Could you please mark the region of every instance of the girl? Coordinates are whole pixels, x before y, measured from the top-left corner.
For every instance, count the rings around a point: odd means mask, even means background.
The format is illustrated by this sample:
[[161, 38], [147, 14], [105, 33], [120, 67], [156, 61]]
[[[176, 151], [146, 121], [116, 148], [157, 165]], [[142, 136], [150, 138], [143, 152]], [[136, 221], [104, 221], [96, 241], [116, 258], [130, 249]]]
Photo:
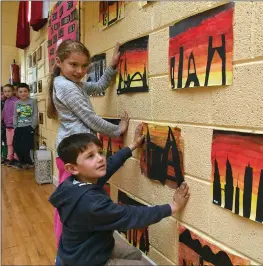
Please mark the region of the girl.
[[[87, 48], [81, 42], [70, 40], [66, 40], [60, 44], [56, 52], [56, 64], [53, 75], [51, 79], [49, 90], [49, 101], [47, 113], [49, 118], [56, 118], [58, 113], [60, 125], [56, 143], [56, 148], [62, 140], [62, 139], [76, 133], [91, 133], [95, 134], [98, 132], [110, 136], [119, 136], [127, 131], [129, 119], [126, 112], [119, 125], [114, 125], [104, 120], [95, 113], [92, 105], [89, 96], [95, 93], [103, 93], [115, 76], [116, 72], [116, 67], [118, 63], [120, 55], [119, 50], [119, 44], [116, 45], [112, 60], [110, 65], [105, 71], [103, 75], [98, 82], [83, 82], [81, 81], [86, 74], [90, 64], [90, 54]], [[64, 164], [61, 159], [57, 157], [56, 162], [59, 172], [59, 184], [63, 182], [70, 174], [64, 170]], [[55, 230], [57, 245], [59, 241], [62, 229], [62, 225], [57, 212], [55, 214]]]
[[13, 96], [15, 91], [14, 87], [10, 84], [6, 84], [3, 88], [3, 92], [6, 100], [5, 101], [3, 109], [2, 118], [4, 122], [6, 129], [6, 133], [7, 153], [7, 158], [3, 163], [7, 165], [8, 166], [15, 166], [18, 161], [18, 157], [17, 156], [14, 152], [13, 145], [14, 131], [13, 120], [15, 103], [17, 102], [18, 98], [15, 96]]
[[13, 120], [15, 130], [14, 137], [14, 149], [18, 157], [20, 162], [16, 166], [16, 168], [21, 169], [25, 169], [29, 168], [34, 167], [30, 155], [30, 150], [32, 150], [34, 145], [34, 135], [35, 129], [37, 125], [38, 119], [38, 110], [37, 103], [36, 99], [29, 98], [29, 94], [30, 90], [29, 87], [26, 83], [22, 83], [18, 86], [17, 91], [19, 99], [15, 104], [14, 117], [14, 122]]

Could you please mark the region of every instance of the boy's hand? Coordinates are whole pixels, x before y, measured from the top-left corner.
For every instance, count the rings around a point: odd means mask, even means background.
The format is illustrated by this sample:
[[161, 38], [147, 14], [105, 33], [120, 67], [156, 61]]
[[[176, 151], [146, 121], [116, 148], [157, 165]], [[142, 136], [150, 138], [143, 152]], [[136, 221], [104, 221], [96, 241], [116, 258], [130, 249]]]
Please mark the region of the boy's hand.
[[116, 69], [117, 66], [119, 62], [120, 56], [119, 47], [120, 49], [120, 43], [117, 43], [115, 47], [112, 59], [110, 65], [112, 68]]
[[131, 150], [132, 151], [139, 147], [144, 141], [145, 138], [142, 131], [143, 127], [143, 124], [142, 123], [138, 125], [135, 131], [134, 139], [133, 143], [129, 145], [129, 147]]
[[172, 203], [170, 205], [172, 210], [172, 214], [180, 212], [185, 206], [190, 196], [190, 195], [188, 192], [189, 188], [186, 182], [183, 182], [179, 188], [177, 188], [174, 194]]
[[120, 122], [119, 125], [121, 132], [121, 134], [123, 134], [127, 131], [129, 124], [129, 117], [126, 111], [124, 112], [124, 116], [122, 117]]

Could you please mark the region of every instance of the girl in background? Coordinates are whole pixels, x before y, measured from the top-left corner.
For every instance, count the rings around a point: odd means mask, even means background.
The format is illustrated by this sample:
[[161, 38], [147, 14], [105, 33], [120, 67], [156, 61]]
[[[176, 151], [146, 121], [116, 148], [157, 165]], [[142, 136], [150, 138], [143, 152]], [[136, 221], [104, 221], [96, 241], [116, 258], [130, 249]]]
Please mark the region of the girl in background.
[[[54, 118], [59, 117], [60, 125], [56, 143], [56, 148], [62, 140], [62, 139], [76, 133], [93, 133], [91, 134], [101, 133], [112, 137], [120, 135], [127, 131], [129, 120], [128, 116], [126, 112], [119, 125], [114, 125], [104, 120], [96, 114], [91, 103], [89, 96], [95, 93], [101, 93], [105, 91], [116, 75], [116, 68], [120, 57], [119, 48], [119, 44], [116, 45], [110, 66], [106, 68], [105, 72], [98, 82], [83, 82], [81, 81], [87, 73], [89, 67], [91, 62], [90, 54], [87, 48], [81, 42], [70, 40], [66, 40], [60, 44], [56, 52], [56, 65], [51, 80], [49, 90], [49, 101], [47, 113], [49, 118]], [[70, 174], [64, 170], [64, 164], [58, 156], [56, 162], [59, 172], [59, 184], [63, 182]], [[58, 245], [62, 230], [62, 226], [57, 211], [55, 213], [55, 232]]]
[[13, 120], [15, 104], [16, 103], [18, 99], [14, 94], [15, 90], [13, 86], [10, 84], [6, 84], [3, 88], [3, 93], [5, 97], [5, 101], [2, 113], [2, 119], [5, 125], [6, 130], [6, 134], [7, 154], [7, 159], [2, 163], [7, 165], [8, 166], [15, 166], [18, 162], [18, 158], [16, 154], [15, 155], [13, 145], [14, 131]]
[[[2, 115], [1, 118], [1, 164], [5, 164], [6, 163], [7, 153], [6, 133], [6, 130], [5, 125], [3, 121], [3, 117]], [[3, 115], [3, 110], [4, 104], [6, 99], [3, 93], [3, 88], [1, 85], [1, 114]]]

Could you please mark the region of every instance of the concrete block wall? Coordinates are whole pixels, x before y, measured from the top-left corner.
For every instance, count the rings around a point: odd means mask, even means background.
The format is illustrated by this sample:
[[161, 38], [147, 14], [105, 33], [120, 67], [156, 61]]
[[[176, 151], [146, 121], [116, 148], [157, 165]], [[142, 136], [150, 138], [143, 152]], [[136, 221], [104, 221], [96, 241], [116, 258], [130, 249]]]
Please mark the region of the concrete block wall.
[[[221, 129], [260, 133], [263, 132], [262, 120], [263, 102], [262, 86], [263, 82], [263, 37], [262, 33], [263, 19], [263, 2], [236, 2], [234, 17], [234, 54], [233, 85], [226, 87], [216, 87], [189, 89], [174, 91], [170, 90], [168, 71], [168, 44], [169, 38], [168, 27], [178, 21], [223, 3], [219, 1], [187, 1], [161, 2], [155, 1], [142, 8], [139, 2], [125, 2], [125, 18], [105, 30], [101, 31], [98, 26], [99, 2], [91, 2], [87, 1], [82, 3], [81, 38], [92, 54], [107, 52], [107, 65], [111, 59], [116, 40], [122, 43], [149, 34], [149, 86], [151, 90], [147, 93], [129, 94], [117, 96], [115, 85], [111, 86], [104, 97], [92, 97], [92, 102], [96, 111], [100, 116], [113, 117], [120, 117], [126, 109], [131, 119], [130, 126], [124, 141], [127, 145], [131, 142], [135, 128], [141, 121], [181, 127], [184, 144], [184, 164], [186, 180], [190, 187], [191, 197], [185, 211], [180, 215], [164, 219], [160, 223], [150, 227], [150, 248], [149, 257], [159, 265], [173, 265], [178, 263], [178, 223], [185, 225], [202, 236], [232, 253], [248, 258], [255, 265], [263, 264], [263, 229], [262, 225], [235, 215], [228, 211], [212, 204], [211, 185], [211, 146], [213, 129]], [[168, 203], [172, 200], [173, 190], [166, 186], [153, 182], [141, 175], [139, 165], [139, 151], [135, 151], [133, 157], [111, 178], [111, 190], [113, 198], [117, 201], [117, 193], [119, 189], [132, 195], [139, 200], [148, 205]], [[31, 31], [31, 42], [30, 47], [20, 53], [21, 61], [26, 80], [28, 78], [25, 60], [39, 45], [43, 44], [44, 50], [44, 58], [39, 70], [42, 80], [43, 92], [34, 96], [38, 98], [40, 110], [44, 113], [44, 125], [40, 126], [40, 133], [53, 153], [53, 168], [54, 182], [56, 183], [58, 174], [55, 162], [55, 141], [59, 123], [46, 117], [48, 68], [47, 51], [47, 30], [45, 26], [39, 33]], [[51, 7], [55, 2], [49, 2]]]
[[[107, 64], [110, 60], [116, 40], [122, 43], [149, 34], [149, 85], [150, 89], [149, 93], [125, 94], [117, 97], [115, 85], [108, 89], [105, 97], [93, 97], [92, 101], [96, 111], [99, 115], [117, 117], [122, 115], [125, 110], [129, 113], [131, 119], [129, 131], [125, 137], [125, 144], [129, 144], [132, 139], [134, 130], [140, 121], [181, 127], [184, 144], [184, 163], [186, 180], [190, 186], [191, 198], [185, 210], [181, 215], [168, 218], [155, 225], [150, 226], [150, 250], [149, 257], [159, 265], [170, 265], [178, 263], [178, 234], [177, 230], [178, 222], [184, 224], [202, 236], [230, 252], [250, 259], [253, 264], [263, 264], [263, 229], [262, 225], [235, 215], [228, 211], [212, 204], [211, 185], [211, 146], [213, 129], [220, 129], [262, 133], [263, 129], [262, 125], [263, 95], [261, 91], [261, 85], [263, 81], [263, 49], [262, 27], [263, 3], [257, 2], [236, 2], [234, 17], [234, 54], [233, 85], [226, 87], [213, 87], [181, 90], [175, 91], [171, 90], [169, 85], [168, 64], [169, 26], [182, 19], [216, 6], [223, 3], [214, 1], [186, 1], [160, 2], [156, 1], [142, 8], [139, 2], [125, 2], [125, 18], [105, 30], [101, 31], [98, 26], [99, 2], [87, 2], [83, 3], [84, 42], [93, 55], [102, 52], [107, 52]], [[117, 200], [117, 193], [118, 189], [128, 193], [146, 204], [152, 205], [170, 202], [173, 192], [169, 187], [153, 182], [141, 175], [139, 164], [139, 152], [135, 152], [133, 156], [111, 179], [111, 189], [113, 198]]]

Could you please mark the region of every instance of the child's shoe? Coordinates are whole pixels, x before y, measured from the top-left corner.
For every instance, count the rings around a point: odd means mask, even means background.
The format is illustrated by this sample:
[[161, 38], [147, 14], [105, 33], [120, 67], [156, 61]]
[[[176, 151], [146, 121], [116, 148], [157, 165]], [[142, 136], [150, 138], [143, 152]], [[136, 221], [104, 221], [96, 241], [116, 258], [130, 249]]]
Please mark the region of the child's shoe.
[[19, 162], [17, 160], [13, 159], [14, 160], [10, 161], [9, 162], [7, 165], [9, 167], [13, 167]]
[[8, 165], [10, 162], [10, 160], [6, 159], [1, 159], [1, 165]]
[[33, 168], [36, 166], [32, 163], [33, 164], [28, 164], [27, 167], [28, 169]]
[[13, 168], [21, 170], [24, 169], [21, 163], [18, 162], [13, 165], [12, 166]]

